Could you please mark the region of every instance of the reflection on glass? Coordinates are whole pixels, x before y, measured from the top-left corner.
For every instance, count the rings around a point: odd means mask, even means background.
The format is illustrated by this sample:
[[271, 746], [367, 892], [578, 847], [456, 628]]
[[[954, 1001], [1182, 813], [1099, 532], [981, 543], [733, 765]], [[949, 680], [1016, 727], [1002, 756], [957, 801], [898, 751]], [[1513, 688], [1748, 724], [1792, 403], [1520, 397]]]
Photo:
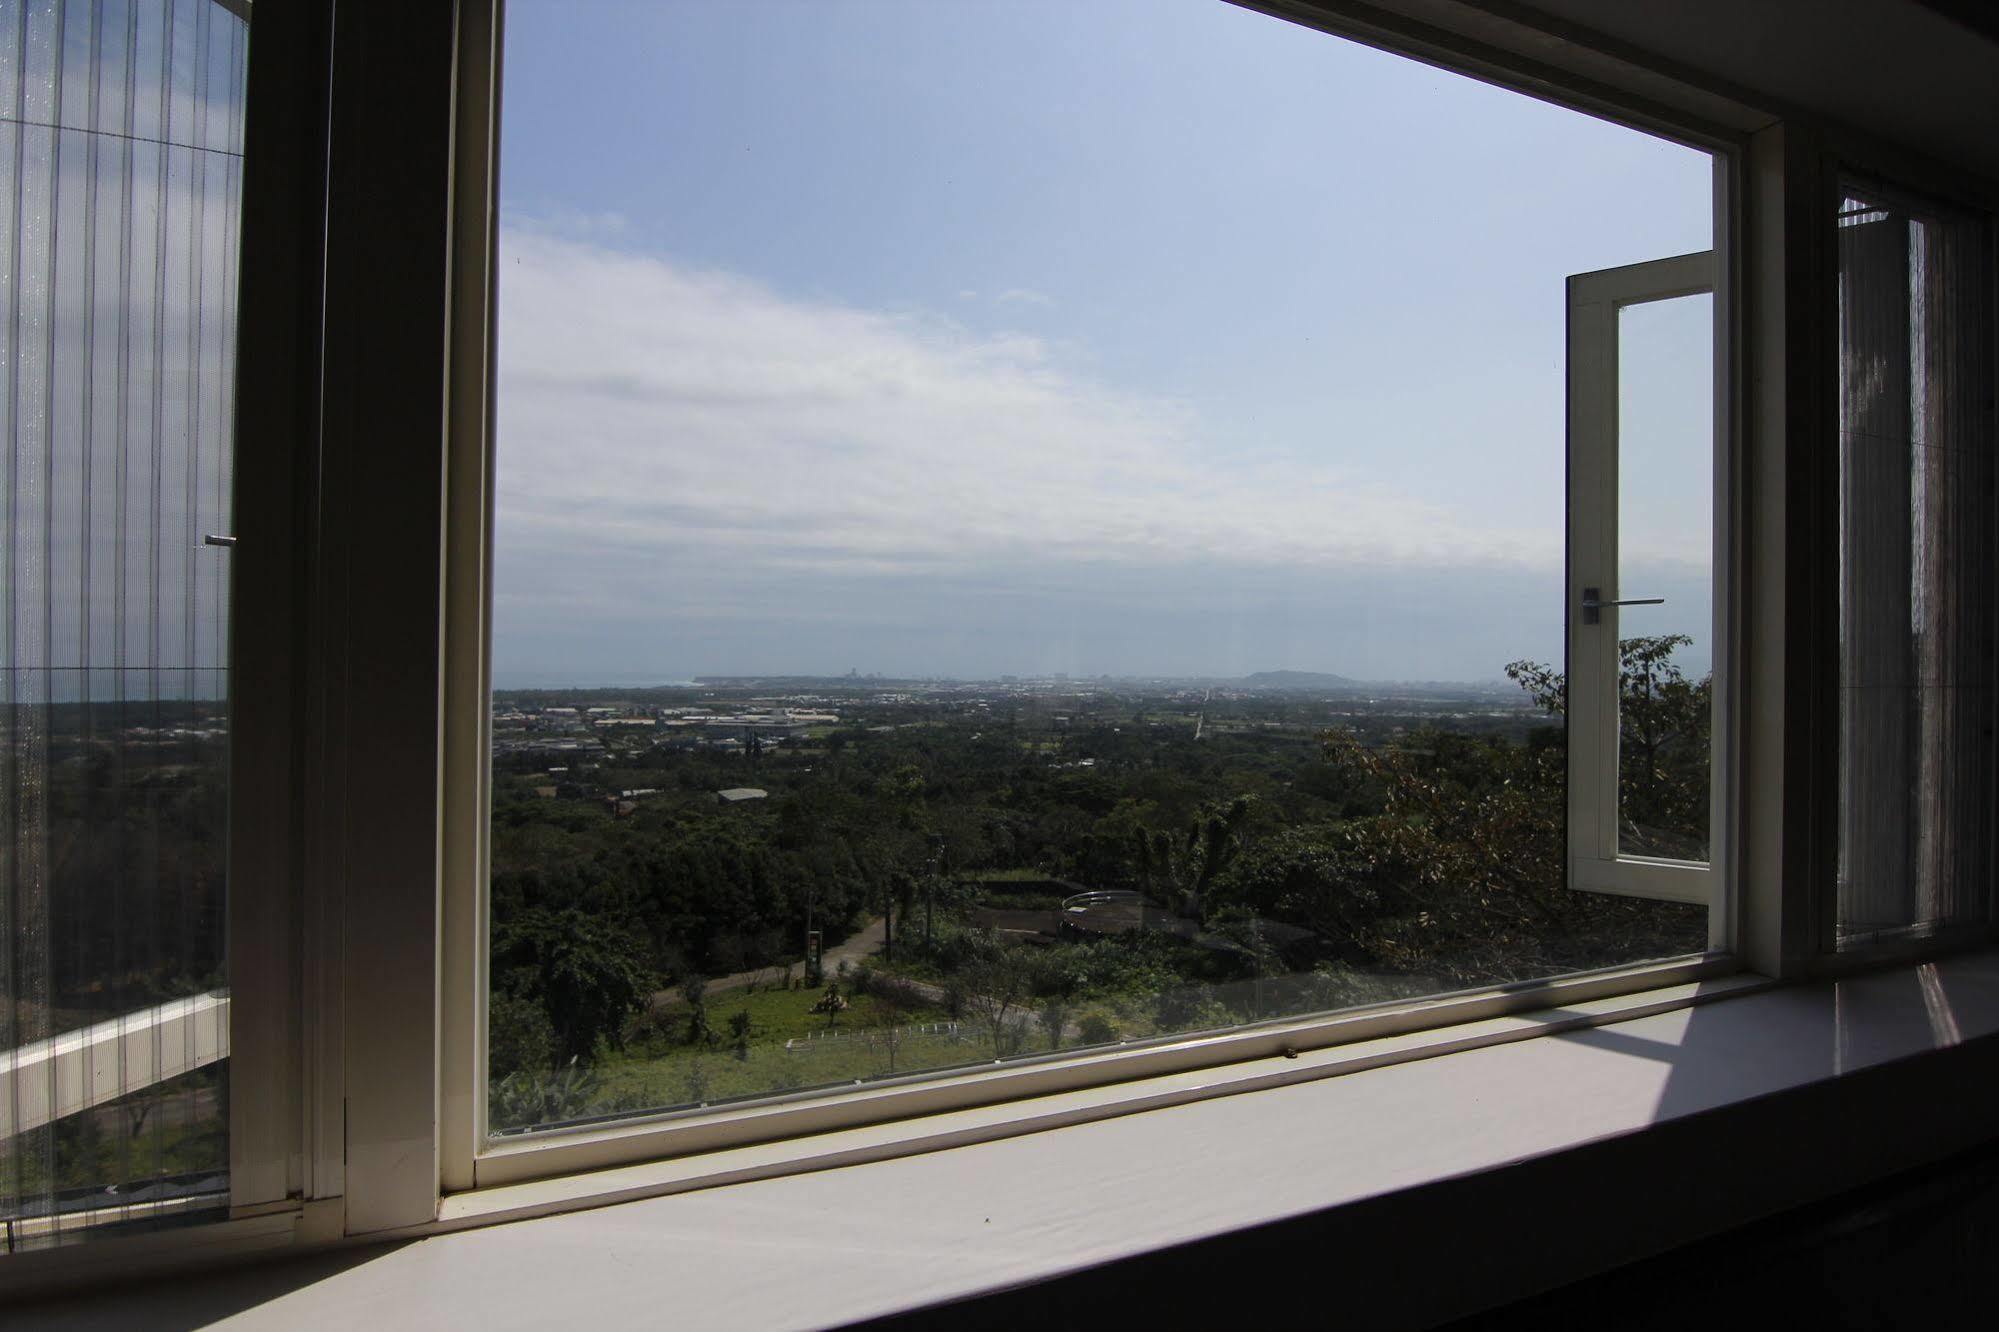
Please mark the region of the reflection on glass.
[[1619, 608], [1619, 852], [1625, 855], [1703, 862], [1708, 858], [1710, 747], [1712, 716], [1711, 638], [1713, 431], [1713, 297], [1704, 294], [1622, 307], [1619, 313], [1618, 566], [1622, 598], [1664, 597], [1663, 604]]
[[973, 1067], [1700, 950], [1708, 927], [1699, 908], [1565, 889], [1562, 639], [1562, 293], [1567, 273], [1708, 247], [1710, 162], [1705, 156], [1208, 0], [1103, 3], [539, 5], [509, 5], [499, 264], [489, 1119], [496, 1131]]
[[224, 1205], [228, 1181], [226, 879], [228, 555], [202, 538], [229, 532], [234, 348], [246, 22], [222, 4], [0, 0], [0, 261], [0, 690], [0, 1080], [0, 1247], [10, 1252], [119, 1228], [167, 1224]]

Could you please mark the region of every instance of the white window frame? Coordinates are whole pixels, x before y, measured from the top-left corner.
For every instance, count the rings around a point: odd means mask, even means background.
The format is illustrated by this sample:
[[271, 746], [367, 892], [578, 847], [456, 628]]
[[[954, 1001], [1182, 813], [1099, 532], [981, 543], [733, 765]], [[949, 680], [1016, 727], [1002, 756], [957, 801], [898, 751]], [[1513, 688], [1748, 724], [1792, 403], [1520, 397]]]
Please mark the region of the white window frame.
[[[1717, 864], [1728, 864], [1725, 846], [1711, 846], [1709, 862], [1692, 862], [1624, 854], [1620, 848], [1620, 602], [1645, 590], [1624, 587], [1619, 575], [1621, 311], [1630, 306], [1718, 293], [1716, 253], [1706, 251], [1574, 275], [1567, 280], [1567, 782], [1567, 868], [1572, 889], [1708, 905], [1716, 899]], [[1713, 471], [1712, 680], [1717, 699], [1729, 690], [1729, 618], [1722, 590], [1731, 511], [1730, 470], [1723, 446], [1727, 407], [1716, 392]], [[1711, 763], [1709, 825], [1714, 834], [1726, 836], [1727, 768], [1716, 745]], [[1720, 385], [1726, 322], [1717, 309], [1714, 326], [1716, 385]]]
[[[492, 353], [500, 28], [497, 0], [462, 0], [457, 81], [449, 491], [446, 546], [443, 807], [439, 1179], [446, 1194], [669, 1156], [771, 1143], [863, 1124], [1020, 1099], [1141, 1076], [1214, 1066], [1547, 1006], [1568, 985], [1593, 999], [1730, 974], [1741, 967], [1731, 864], [1721, 846], [1733, 816], [1716, 821], [1708, 952], [1688, 957], [1182, 1038], [1169, 1038], [1091, 1054], [1047, 1056], [974, 1072], [944, 1071], [846, 1089], [777, 1096], [725, 1107], [686, 1109], [493, 1139], [485, 1122], [486, 875], [492, 504]], [[1625, 111], [1611, 117], [1713, 153], [1716, 163], [1714, 273], [1730, 272], [1736, 178], [1744, 144], [1741, 136], [1710, 125], [1669, 124]], [[1717, 468], [1732, 475], [1739, 453], [1730, 375], [1717, 376]], [[1453, 57], [1448, 66], [1592, 114], [1606, 113], [1601, 100], [1559, 97], [1509, 75]], [[1734, 599], [1721, 588], [1733, 562], [1736, 514], [1717, 515], [1716, 617], [1731, 613]], [[1717, 798], [1730, 787], [1733, 714], [1716, 705]], [[1717, 328], [1733, 316], [1726, 284], [1716, 284]], [[1369, 40], [1323, 20], [1306, 25]], [[1371, 42], [1410, 55], [1407, 41]]]

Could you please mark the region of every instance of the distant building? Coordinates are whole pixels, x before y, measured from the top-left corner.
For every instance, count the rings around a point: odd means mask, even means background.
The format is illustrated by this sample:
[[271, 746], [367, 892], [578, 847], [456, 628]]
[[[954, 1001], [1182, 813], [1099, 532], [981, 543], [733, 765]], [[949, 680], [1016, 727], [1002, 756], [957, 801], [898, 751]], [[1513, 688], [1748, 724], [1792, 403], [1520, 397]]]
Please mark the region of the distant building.
[[838, 714], [830, 712], [797, 712], [781, 707], [764, 711], [724, 714], [703, 712], [668, 718], [661, 723], [661, 728], [668, 733], [695, 731], [710, 735], [756, 736], [766, 738], [796, 739], [805, 737], [812, 727], [836, 724], [839, 720]]
[[767, 790], [756, 788], [730, 788], [717, 791], [716, 795], [719, 802], [725, 805], [735, 805], [765, 799], [768, 794]]

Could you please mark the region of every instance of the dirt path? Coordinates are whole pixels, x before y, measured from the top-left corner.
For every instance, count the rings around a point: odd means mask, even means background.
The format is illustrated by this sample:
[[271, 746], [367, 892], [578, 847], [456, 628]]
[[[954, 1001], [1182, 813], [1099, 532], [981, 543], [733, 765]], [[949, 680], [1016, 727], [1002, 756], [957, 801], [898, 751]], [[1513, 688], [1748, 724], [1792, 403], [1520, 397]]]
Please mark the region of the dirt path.
[[[830, 949], [825, 950], [822, 959], [822, 970], [829, 975], [836, 973], [841, 963], [846, 962], [856, 966], [882, 946], [885, 936], [884, 921], [878, 918], [873, 920], [846, 940]], [[804, 975], [804, 963], [795, 964], [796, 975]]]
[[[822, 957], [822, 967], [827, 976], [836, 973], [842, 961], [856, 966], [882, 946], [885, 934], [883, 919], [875, 918], [839, 944], [825, 950]], [[708, 995], [757, 984], [801, 977], [806, 973], [803, 960], [787, 965], [741, 971], [709, 978], [705, 989]], [[655, 992], [651, 998], [654, 1006], [680, 1001], [680, 991], [675, 988]]]

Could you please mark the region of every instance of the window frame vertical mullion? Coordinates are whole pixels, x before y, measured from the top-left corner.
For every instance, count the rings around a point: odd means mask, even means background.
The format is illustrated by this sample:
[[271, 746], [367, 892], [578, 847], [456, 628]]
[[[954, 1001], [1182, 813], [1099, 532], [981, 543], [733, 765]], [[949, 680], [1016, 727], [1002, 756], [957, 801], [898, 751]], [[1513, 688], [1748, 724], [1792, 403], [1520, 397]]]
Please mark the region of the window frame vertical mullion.
[[302, 949], [311, 878], [305, 871], [309, 802], [309, 733], [318, 434], [320, 218], [324, 208], [324, 81], [330, 4], [255, 7], [246, 90], [232, 512], [237, 543], [230, 551], [231, 688], [229, 846], [231, 1204], [237, 1215], [339, 1192], [338, 1160], [328, 1163], [329, 1096], [337, 1107], [340, 1087], [329, 1083], [312, 1034], [325, 1006], [305, 1001], [308, 976], [325, 974]]
[[485, 826], [490, 807], [490, 683], [494, 371], [497, 290], [498, 164], [503, 9], [498, 0], [460, 0], [453, 171], [453, 231], [447, 504], [445, 516], [444, 695], [441, 863], [440, 1182], [445, 1192], [474, 1188], [479, 1147], [486, 1139], [486, 1018], [488, 982], [488, 842]]
[[437, 1210], [440, 1094], [439, 1025], [444, 559], [456, 5], [401, 7], [341, 4], [334, 9], [328, 140], [322, 430], [320, 585], [314, 600], [327, 632], [324, 708], [316, 721], [332, 771], [313, 815], [323, 821], [313, 867], [338, 899], [338, 1055], [343, 1094], [345, 1232], [352, 1236], [429, 1224]]

